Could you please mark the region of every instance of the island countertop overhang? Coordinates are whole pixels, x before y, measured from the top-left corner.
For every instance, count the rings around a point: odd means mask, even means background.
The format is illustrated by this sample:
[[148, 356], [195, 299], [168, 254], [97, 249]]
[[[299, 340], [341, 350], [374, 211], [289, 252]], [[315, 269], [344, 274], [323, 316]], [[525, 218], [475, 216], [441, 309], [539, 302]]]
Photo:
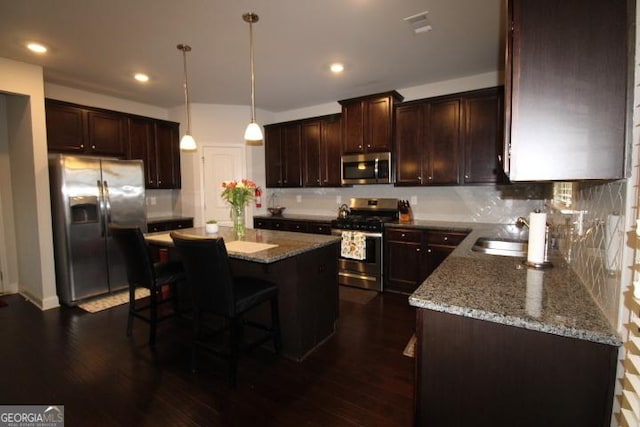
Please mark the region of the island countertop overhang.
[[[201, 238], [213, 238], [222, 237], [227, 243], [239, 240], [254, 243], [262, 243], [278, 246], [251, 253], [235, 252], [230, 250], [228, 252], [230, 258], [269, 264], [285, 259], [319, 248], [340, 243], [340, 236], [321, 235], [260, 229], [247, 229], [245, 236], [240, 239], [236, 237], [231, 227], [220, 226], [217, 234], [207, 234], [204, 227], [198, 227], [178, 230], [174, 232], [184, 235]], [[168, 232], [146, 233], [145, 238], [149, 243], [161, 246], [173, 246]]]

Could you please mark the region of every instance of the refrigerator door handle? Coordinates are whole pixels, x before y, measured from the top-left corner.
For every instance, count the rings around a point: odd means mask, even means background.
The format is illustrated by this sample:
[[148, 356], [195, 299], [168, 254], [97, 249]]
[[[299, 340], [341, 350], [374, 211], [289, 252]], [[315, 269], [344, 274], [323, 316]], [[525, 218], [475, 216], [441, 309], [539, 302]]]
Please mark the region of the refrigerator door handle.
[[105, 215], [104, 191], [101, 180], [97, 180], [97, 184], [99, 195], [99, 205], [100, 217], [101, 233], [101, 237], [104, 237], [106, 232]]
[[[108, 227], [109, 224], [111, 224], [111, 203], [108, 182], [105, 180], [103, 183], [105, 199], [106, 214], [105, 227]], [[108, 234], [108, 230], [107, 228], [107, 232]]]

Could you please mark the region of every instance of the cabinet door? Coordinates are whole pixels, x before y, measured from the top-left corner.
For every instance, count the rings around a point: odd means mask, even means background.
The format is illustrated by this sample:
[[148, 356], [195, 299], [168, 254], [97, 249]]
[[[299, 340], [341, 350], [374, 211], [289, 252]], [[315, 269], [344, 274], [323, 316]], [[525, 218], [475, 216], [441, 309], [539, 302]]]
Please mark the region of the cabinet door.
[[386, 278], [385, 289], [398, 292], [411, 293], [420, 285], [423, 280], [422, 265], [424, 262], [424, 255], [422, 238], [423, 234], [422, 230], [399, 229], [390, 229], [385, 232], [385, 258]]
[[343, 152], [349, 154], [355, 154], [363, 152], [364, 148], [364, 110], [365, 106], [363, 101], [353, 101], [355, 102], [346, 103], [342, 105]]
[[300, 124], [294, 124], [283, 127], [282, 149], [282, 160], [283, 168], [282, 187], [302, 187], [302, 168], [301, 147]]
[[510, 153], [509, 176], [512, 181], [546, 180], [617, 179], [625, 177], [625, 152], [628, 112], [631, 111], [627, 96], [629, 61], [629, 35], [630, 20], [627, 0], [600, 1], [596, 0], [510, 0], [509, 5], [512, 31], [508, 35], [508, 45], [505, 89], [510, 108], [505, 129], [510, 133]]
[[155, 123], [156, 139], [157, 186], [157, 187], [166, 189], [179, 188], [181, 187], [179, 147], [178, 132], [178, 124], [158, 121]]
[[389, 96], [368, 100], [366, 104], [365, 138], [364, 142], [365, 146], [365, 151], [376, 152], [382, 152], [391, 151], [391, 146], [392, 112], [391, 108], [392, 102]]
[[321, 178], [321, 122], [311, 122], [302, 124], [301, 129], [301, 142], [303, 150], [304, 172], [304, 180], [303, 185], [306, 187], [319, 187], [322, 185]]
[[281, 143], [282, 127], [275, 125], [273, 126], [265, 126], [265, 160], [266, 182], [266, 187], [282, 187], [282, 176]]
[[46, 110], [47, 146], [49, 151], [72, 153], [82, 153], [85, 149], [84, 143], [85, 139], [84, 112], [82, 109], [60, 104], [54, 101], [46, 100], [45, 106]]
[[143, 160], [145, 173], [145, 184], [146, 188], [153, 188], [156, 180], [156, 175], [155, 160], [153, 156], [150, 156], [150, 151], [155, 153], [155, 134], [153, 120], [141, 118], [136, 118], [130, 117], [127, 121], [129, 153], [129, 159], [138, 159]]
[[341, 121], [339, 117], [327, 119], [322, 122], [321, 147], [321, 166], [320, 170], [321, 174], [322, 186], [329, 187], [337, 187], [341, 186]]
[[88, 130], [88, 137], [87, 141], [90, 154], [98, 154], [122, 157], [126, 156], [126, 151], [124, 134], [124, 115], [117, 113], [112, 113], [100, 111], [94, 111], [88, 110], [86, 114]]
[[502, 103], [503, 94], [501, 89], [492, 89], [464, 97], [463, 101], [464, 109], [464, 122], [462, 135], [464, 148], [464, 183], [474, 184], [479, 183], [494, 183], [501, 182], [502, 172], [498, 157], [500, 153], [503, 141], [502, 136], [503, 116]]
[[422, 169], [422, 156], [426, 146], [423, 136], [423, 118], [424, 116], [422, 103], [396, 107], [395, 120], [395, 151], [396, 173], [396, 184], [403, 185], [421, 185], [423, 176]]
[[431, 101], [428, 107], [428, 118], [425, 125], [425, 133], [428, 146], [427, 155], [423, 169], [427, 172], [427, 184], [437, 184], [442, 185], [459, 184], [460, 180], [460, 106], [461, 102], [459, 98]]

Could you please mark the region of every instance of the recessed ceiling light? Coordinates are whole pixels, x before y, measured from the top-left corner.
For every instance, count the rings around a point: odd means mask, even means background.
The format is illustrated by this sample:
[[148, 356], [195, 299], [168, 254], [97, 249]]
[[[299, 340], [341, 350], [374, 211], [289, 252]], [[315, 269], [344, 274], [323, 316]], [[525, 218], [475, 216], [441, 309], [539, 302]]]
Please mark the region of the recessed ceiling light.
[[135, 79], [140, 82], [148, 82], [149, 80], [149, 76], [143, 73], [136, 73], [134, 76]]
[[27, 44], [27, 48], [32, 51], [36, 53], [45, 53], [47, 52], [47, 48], [43, 45], [38, 43], [33, 43], [33, 42]]
[[336, 73], [336, 74], [339, 73], [343, 72], [344, 68], [344, 65], [341, 63], [334, 63], [330, 65], [330, 68], [331, 72]]

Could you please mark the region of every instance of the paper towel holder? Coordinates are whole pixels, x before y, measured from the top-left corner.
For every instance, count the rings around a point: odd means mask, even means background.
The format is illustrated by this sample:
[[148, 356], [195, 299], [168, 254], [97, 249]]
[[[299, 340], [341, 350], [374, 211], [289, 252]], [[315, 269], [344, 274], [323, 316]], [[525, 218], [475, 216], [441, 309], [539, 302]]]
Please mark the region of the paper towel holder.
[[549, 260], [549, 252], [551, 241], [550, 231], [550, 227], [547, 223], [545, 230], [545, 240], [544, 257], [544, 261], [540, 263], [536, 262], [532, 262], [527, 259], [526, 258], [523, 262], [527, 267], [537, 269], [545, 269], [552, 268], [553, 264]]

